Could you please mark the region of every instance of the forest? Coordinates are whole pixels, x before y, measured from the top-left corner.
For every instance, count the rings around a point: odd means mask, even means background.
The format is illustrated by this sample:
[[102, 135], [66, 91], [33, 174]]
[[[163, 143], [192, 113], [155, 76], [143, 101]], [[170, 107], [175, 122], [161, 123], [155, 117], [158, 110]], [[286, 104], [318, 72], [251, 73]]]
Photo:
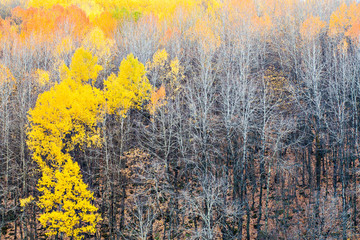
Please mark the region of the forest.
[[128, 240], [193, 239], [360, 239], [360, 155], [360, 2], [346, 0], [42, 0], [0, 0], [0, 239], [49, 239], [58, 240], [95, 239]]

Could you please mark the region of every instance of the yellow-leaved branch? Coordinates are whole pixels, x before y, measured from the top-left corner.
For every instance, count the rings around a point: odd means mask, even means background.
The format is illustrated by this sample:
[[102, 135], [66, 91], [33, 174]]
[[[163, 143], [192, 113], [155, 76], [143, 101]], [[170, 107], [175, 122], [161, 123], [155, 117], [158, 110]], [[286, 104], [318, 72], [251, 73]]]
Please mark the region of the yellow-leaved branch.
[[43, 94], [39, 96], [35, 108], [29, 111], [29, 118], [30, 126], [28, 130], [28, 139], [27, 143], [32, 153], [33, 158], [38, 164], [42, 174], [41, 178], [38, 183], [38, 190], [40, 194], [38, 205], [45, 212], [39, 216], [39, 221], [47, 230], [47, 236], [62, 234], [77, 239], [81, 239], [83, 233], [95, 233], [96, 225], [101, 218], [92, 202], [94, 196], [83, 181], [79, 165], [73, 161], [70, 152], [74, 150], [76, 146], [81, 146], [87, 143], [97, 144], [100, 138], [96, 125], [101, 120], [101, 110], [104, 100], [101, 90], [93, 87], [91, 83], [96, 80], [99, 72], [102, 68], [96, 64], [97, 59], [84, 49], [78, 49], [74, 55], [69, 69], [63, 65], [61, 75], [62, 81]]
[[[146, 76], [145, 66], [131, 54], [121, 62], [118, 74], [111, 74], [104, 82], [104, 90], [96, 88], [94, 84], [102, 67], [97, 64], [98, 59], [85, 49], [81, 48], [75, 52], [69, 68], [64, 65], [60, 68], [60, 74], [61, 82], [39, 96], [35, 107], [29, 111], [29, 123], [27, 144], [32, 152], [32, 157], [38, 165], [42, 174], [41, 178], [38, 183], [38, 190], [40, 194], [37, 204], [44, 211], [39, 217], [39, 222], [47, 229], [46, 236], [63, 235], [77, 239], [82, 239], [85, 233], [91, 234], [96, 232], [96, 226], [101, 218], [92, 202], [94, 198], [86, 183], [83, 182], [79, 165], [71, 156], [72, 151], [81, 151], [84, 146], [102, 146], [101, 130], [98, 126], [103, 121], [105, 114], [113, 114], [125, 118], [129, 110], [133, 108], [140, 109], [146, 101], [156, 102], [165, 97], [165, 90], [162, 86], [158, 91], [154, 92], [153, 88]], [[39, 80], [43, 81], [44, 74], [39, 74]], [[157, 104], [153, 103], [152, 114]]]

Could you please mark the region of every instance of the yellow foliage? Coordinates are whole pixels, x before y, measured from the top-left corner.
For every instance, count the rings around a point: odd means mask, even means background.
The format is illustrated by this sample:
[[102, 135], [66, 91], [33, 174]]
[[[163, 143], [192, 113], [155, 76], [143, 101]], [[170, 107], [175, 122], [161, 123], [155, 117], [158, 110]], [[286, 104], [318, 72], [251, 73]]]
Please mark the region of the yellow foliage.
[[20, 199], [20, 205], [21, 207], [25, 207], [30, 203], [36, 199], [32, 196], [27, 197], [29, 198]]
[[167, 104], [166, 99], [166, 94], [165, 85], [168, 85], [171, 92], [171, 97], [173, 97], [177, 94], [180, 89], [180, 81], [183, 77], [182, 72], [184, 71], [181, 67], [178, 59], [176, 58], [169, 62], [169, 56], [165, 49], [157, 51], [153, 56], [152, 61], [150, 61], [146, 64], [148, 72], [151, 73], [151, 77], [154, 78], [161, 83], [161, 87], [157, 90], [153, 90], [151, 96], [149, 103], [147, 107], [150, 113], [150, 114], [154, 115], [157, 109]]
[[215, 50], [219, 47], [221, 43], [221, 39], [215, 28], [215, 26], [220, 26], [219, 20], [215, 18], [205, 16], [203, 17], [198, 17], [195, 23], [187, 32], [187, 36], [193, 41], [198, 41], [203, 50], [207, 53], [211, 52]]
[[62, 66], [61, 73], [64, 79], [71, 79], [75, 81], [73, 82], [80, 83], [90, 80], [96, 80], [98, 74], [102, 69], [101, 65], [97, 65], [97, 57], [93, 57], [91, 53], [82, 48], [79, 48], [74, 55], [69, 69], [64, 65]]
[[170, 70], [167, 76], [170, 80], [170, 87], [174, 93], [176, 93], [180, 90], [181, 84], [180, 86], [180, 81], [184, 78], [183, 71], [184, 71], [180, 64], [179, 60], [176, 58], [170, 62]]
[[74, 43], [72, 37], [68, 35], [69, 36], [64, 37], [61, 41], [56, 47], [56, 53], [61, 56], [63, 55], [70, 54], [75, 48]]
[[104, 12], [94, 18], [92, 22], [95, 27], [99, 27], [102, 30], [106, 37], [112, 39], [117, 25], [117, 22], [115, 18], [107, 11]]
[[72, 4], [76, 5], [83, 10], [84, 10], [87, 15], [91, 20], [101, 14], [104, 10], [101, 6], [94, 1], [90, 0], [74, 0]]
[[[218, 9], [220, 9], [222, 5], [222, 1], [218, 0], [154, 0], [150, 1], [144, 0], [76, 0], [31, 0], [27, 3], [29, 7], [34, 7], [39, 8], [41, 7], [49, 9], [55, 5], [60, 5], [64, 7], [68, 7], [74, 5], [82, 9], [91, 20], [97, 19], [103, 12], [113, 12], [114, 9], [123, 10], [134, 13], [141, 13], [155, 16], [160, 20], [171, 20], [175, 13], [180, 9], [186, 12], [194, 12], [205, 11], [210, 14], [214, 15]], [[102, 30], [107, 34], [107, 31]]]
[[40, 8], [44, 8], [49, 9], [56, 5], [59, 5], [64, 7], [68, 7], [73, 5], [77, 6], [83, 10], [85, 11], [88, 16], [100, 14], [103, 10], [103, 8], [93, 0], [86, 1], [82, 0], [29, 0], [27, 6], [29, 7]]
[[101, 91], [88, 84], [89, 79], [96, 79], [101, 67], [96, 64], [96, 59], [88, 52], [80, 48], [75, 52], [69, 69], [63, 66], [62, 82], [39, 96], [35, 108], [29, 111], [28, 147], [32, 152], [33, 158], [38, 164], [43, 175], [38, 183], [38, 189], [41, 194], [38, 201], [38, 206], [46, 211], [39, 216], [39, 221], [47, 230], [47, 235], [52, 236], [58, 233], [63, 233], [76, 239], [81, 239], [80, 234], [84, 232], [93, 233], [100, 217], [96, 212], [97, 208], [89, 202], [93, 198], [92, 193], [87, 189], [87, 185], [82, 181], [79, 166], [72, 160], [70, 153], [77, 145], [81, 146], [88, 142], [96, 143], [100, 137], [93, 137], [99, 134], [96, 125], [101, 119], [101, 109], [104, 101]]
[[[104, 114], [119, 114], [124, 118], [129, 108], [140, 108], [141, 104], [150, 97], [151, 86], [145, 75], [145, 67], [131, 54], [121, 62], [119, 75], [111, 75], [104, 83], [105, 87], [104, 91], [94, 87], [92, 80], [96, 80], [102, 67], [97, 64], [97, 58], [92, 56], [90, 52], [80, 48], [75, 52], [69, 68], [63, 65], [60, 70], [61, 82], [39, 96], [35, 107], [29, 111], [29, 123], [27, 144], [32, 153], [33, 160], [39, 165], [42, 175], [38, 183], [38, 190], [41, 194], [38, 200], [38, 206], [45, 211], [39, 218], [39, 222], [46, 228], [48, 237], [61, 233], [76, 239], [82, 239], [82, 233], [95, 233], [97, 224], [101, 218], [96, 212], [97, 208], [92, 204], [93, 194], [87, 189], [87, 185], [83, 182], [78, 164], [74, 162], [70, 154], [77, 147], [80, 151], [83, 146], [100, 146], [102, 142], [101, 132], [97, 124], [103, 121]], [[48, 77], [47, 72], [38, 69], [38, 74], [46, 81]], [[159, 93], [159, 100], [163, 94], [162, 89]]]
[[103, 60], [108, 59], [111, 55], [111, 49], [113, 48], [114, 42], [114, 41], [107, 38], [106, 37], [104, 33], [100, 28], [96, 27], [95, 27], [87, 34], [82, 43], [83, 48], [95, 55], [100, 59]]
[[3, 84], [15, 84], [16, 82], [16, 81], [11, 72], [8, 68], [1, 64], [0, 65], [0, 87]]
[[168, 55], [165, 49], [161, 50], [159, 50], [154, 54], [153, 59], [152, 61], [147, 63], [147, 70], [153, 70], [157, 68], [160, 69], [164, 68], [166, 62], [168, 58]]
[[40, 86], [44, 86], [49, 83], [50, 79], [50, 77], [49, 72], [44, 70], [38, 69], [36, 72], [37, 78], [36, 76], [37, 80], [37, 81]]
[[169, 58], [168, 54], [165, 49], [157, 51], [153, 56], [152, 60], [146, 63], [148, 73], [151, 73], [152, 77], [157, 79], [155, 80], [160, 81], [162, 86], [169, 85], [171, 90], [173, 94], [178, 92], [180, 88], [180, 81], [183, 77], [183, 70], [177, 58], [174, 59], [169, 62]]
[[27, 3], [29, 7], [43, 7], [48, 9], [55, 5], [60, 5], [64, 7], [68, 7], [74, 5], [79, 7], [86, 12], [90, 19], [96, 19], [101, 14], [106, 11], [112, 11], [115, 9], [125, 9], [131, 12], [136, 12], [134, 11], [142, 12], [146, 14], [153, 14], [161, 20], [164, 19], [169, 19], [178, 9], [182, 9], [186, 11], [193, 11], [205, 8], [210, 13], [214, 13], [221, 5], [221, 1], [217, 0], [185, 0], [187, 1], [179, 0], [154, 0], [150, 1], [128, 0], [31, 0]]
[[9, 97], [16, 88], [16, 81], [13, 75], [10, 70], [6, 67], [4, 65], [0, 64], [0, 104], [2, 101], [6, 101], [10, 98]]
[[97, 4], [101, 5], [105, 9], [109, 10], [114, 9], [125, 9], [130, 12], [134, 12], [138, 11], [144, 14], [152, 14], [156, 16], [159, 20], [168, 19], [180, 8], [186, 11], [194, 10], [204, 6], [208, 2], [218, 2], [215, 0], [209, 0], [205, 1], [199, 0], [155, 0], [150, 1], [140, 0], [109, 0], [105, 1], [101, 0], [95, 0]]
[[265, 73], [264, 80], [266, 84], [268, 89], [272, 92], [277, 94], [274, 94], [280, 96], [288, 84], [288, 80], [284, 77], [282, 73], [277, 71], [274, 67], [271, 67], [267, 69]]
[[117, 114], [125, 118], [129, 109], [134, 108], [139, 108], [143, 102], [149, 98], [149, 94], [152, 88], [148, 80], [145, 75], [145, 69], [144, 65], [134, 58], [135, 57], [131, 54], [121, 62], [118, 75], [113, 74], [109, 76], [107, 80], [104, 81], [105, 89], [105, 93], [107, 108], [107, 112], [110, 114]]
[[253, 19], [254, 23], [255, 31], [260, 32], [261, 35], [265, 35], [265, 34], [270, 32], [273, 26], [273, 23], [270, 16], [266, 13], [264, 13], [262, 17], [254, 16]]
[[266, 85], [266, 89], [268, 100], [268, 101], [273, 103], [273, 104], [277, 103], [278, 107], [283, 109], [291, 107], [291, 100], [293, 96], [292, 95], [288, 90], [289, 88], [289, 82], [282, 72], [277, 71], [274, 67], [270, 67], [265, 71], [264, 82]]
[[[45, 209], [46, 213], [40, 216], [39, 221], [43, 226], [47, 226], [47, 235], [50, 236], [54, 235], [59, 232], [64, 233], [68, 236], [77, 239], [82, 239], [80, 234], [85, 232], [90, 233], [96, 233], [96, 224], [100, 219], [100, 215], [95, 213], [98, 209], [89, 202], [93, 199], [93, 194], [87, 189], [87, 185], [82, 180], [82, 178], [78, 164], [70, 159], [59, 168], [55, 170], [51, 175], [46, 175], [46, 171], [44, 172], [41, 181], [39, 181], [39, 191], [45, 193], [39, 199], [39, 206]], [[59, 208], [55, 206], [62, 206]]]
[[180, 71], [180, 64], [178, 59], [176, 57], [175, 59], [171, 61], [170, 66], [171, 70], [170, 75], [174, 77], [179, 75]]

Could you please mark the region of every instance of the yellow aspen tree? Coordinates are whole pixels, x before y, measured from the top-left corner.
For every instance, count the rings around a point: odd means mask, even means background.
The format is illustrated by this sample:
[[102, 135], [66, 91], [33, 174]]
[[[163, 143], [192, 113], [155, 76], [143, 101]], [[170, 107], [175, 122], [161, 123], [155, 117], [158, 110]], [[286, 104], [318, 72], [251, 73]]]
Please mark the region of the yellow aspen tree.
[[104, 95], [106, 99], [107, 111], [108, 114], [116, 114], [125, 117], [129, 109], [134, 108], [140, 109], [143, 102], [149, 99], [149, 97], [152, 87], [145, 75], [145, 66], [140, 62], [131, 54], [121, 62], [118, 75], [113, 74], [109, 76], [107, 80], [104, 81], [105, 89]]
[[80, 150], [85, 146], [102, 146], [101, 130], [96, 126], [104, 120], [104, 114], [115, 114], [126, 118], [127, 111], [132, 108], [141, 108], [144, 101], [149, 100], [152, 87], [145, 75], [145, 66], [141, 63], [131, 54], [121, 62], [118, 75], [112, 74], [104, 82], [104, 91], [94, 87], [94, 83], [102, 69], [90, 52], [80, 48], [75, 52], [69, 68], [63, 65], [60, 70], [61, 82], [39, 96], [35, 108], [29, 111], [28, 147], [32, 152], [32, 157], [39, 166], [42, 176], [38, 183], [38, 190], [40, 194], [38, 205], [43, 211], [39, 218], [39, 222], [45, 227], [47, 236], [64, 235], [77, 239], [82, 239], [85, 233], [95, 233], [97, 224], [101, 218], [97, 213], [97, 208], [91, 203], [94, 198], [83, 181], [79, 166], [71, 157], [71, 151]]
[[16, 83], [16, 81], [10, 70], [5, 66], [1, 64], [0, 65], [0, 87], [3, 87], [4, 85], [8, 85], [11, 87], [9, 88], [14, 88]]
[[111, 58], [112, 54], [112, 50], [115, 43], [114, 40], [107, 38], [103, 31], [98, 27], [94, 27], [85, 37], [82, 43], [83, 48], [89, 51], [94, 55], [98, 57], [99, 61], [100, 64], [106, 68], [105, 65], [109, 65]]
[[49, 72], [41, 69], [37, 69], [35, 73], [37, 76], [36, 75], [37, 82], [40, 86], [44, 86], [48, 84], [49, 84], [50, 80], [50, 76]]
[[[167, 104], [166, 99], [174, 99], [181, 89], [180, 81], [184, 78], [183, 69], [180, 64], [177, 58], [170, 60], [169, 56], [165, 49], [160, 49], [154, 53], [152, 60], [146, 63], [146, 69], [147, 73], [151, 75], [152, 83], [154, 85], [161, 85], [158, 89], [153, 88], [149, 102], [147, 108], [151, 115], [155, 115], [156, 111]], [[170, 94], [167, 97], [167, 91]]]
[[39, 222], [45, 227], [47, 236], [64, 235], [78, 239], [82, 239], [84, 233], [95, 233], [97, 224], [100, 219], [100, 215], [96, 213], [97, 209], [91, 202], [94, 198], [92, 193], [87, 189], [87, 185], [83, 182], [79, 166], [72, 158], [70, 154], [76, 147], [86, 144], [97, 144], [100, 138], [96, 125], [101, 118], [103, 99], [101, 91], [93, 87], [90, 81], [96, 79], [102, 67], [96, 64], [97, 60], [87, 51], [80, 49], [75, 52], [70, 68], [63, 66], [61, 73], [61, 82], [53, 87], [48, 91], [39, 96], [35, 108], [29, 111], [28, 145], [32, 153], [33, 158], [39, 166], [42, 176], [38, 183], [39, 196], [38, 205], [43, 211], [39, 218]]
[[170, 60], [169, 56], [165, 49], [159, 49], [153, 56], [152, 60], [147, 62], [146, 69], [147, 73], [151, 75], [152, 83], [154, 85], [160, 85], [160, 89], [152, 91], [152, 95], [156, 95], [151, 97], [150, 105], [152, 105], [154, 98], [159, 100], [165, 98], [165, 86], [167, 86], [167, 90], [171, 91], [172, 95], [175, 95], [180, 89], [180, 81], [184, 78], [183, 71], [184, 71], [179, 61], [176, 57], [174, 59]]

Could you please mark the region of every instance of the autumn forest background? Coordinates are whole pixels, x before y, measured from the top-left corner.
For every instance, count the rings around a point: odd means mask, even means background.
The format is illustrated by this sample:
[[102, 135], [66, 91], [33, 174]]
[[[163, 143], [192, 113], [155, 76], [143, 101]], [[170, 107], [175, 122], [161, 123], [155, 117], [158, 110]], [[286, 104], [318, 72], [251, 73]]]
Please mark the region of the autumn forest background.
[[338, 0], [107, 0], [0, 0], [0, 239], [310, 239], [359, 239], [360, 129], [360, 5], [356, 1]]

